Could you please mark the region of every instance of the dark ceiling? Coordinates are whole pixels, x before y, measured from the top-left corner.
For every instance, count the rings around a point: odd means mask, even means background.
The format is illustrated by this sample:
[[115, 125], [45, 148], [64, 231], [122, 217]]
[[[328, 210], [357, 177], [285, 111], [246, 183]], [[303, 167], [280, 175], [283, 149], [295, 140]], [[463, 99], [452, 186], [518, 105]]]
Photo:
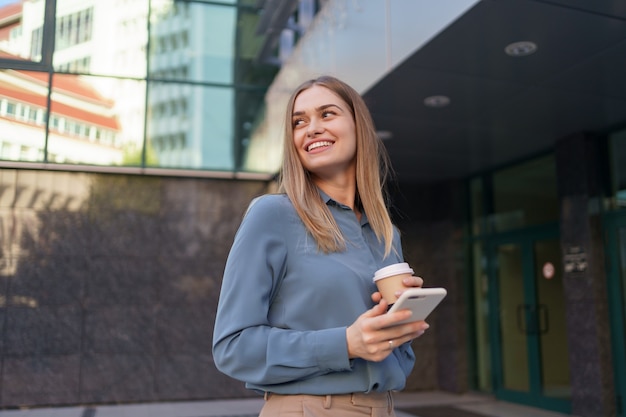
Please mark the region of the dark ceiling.
[[[551, 150], [559, 139], [581, 132], [603, 133], [626, 125], [626, 0], [483, 0], [450, 25], [364, 94], [379, 131], [390, 131], [393, 137], [385, 141], [400, 181], [430, 182], [464, 177]], [[537, 45], [536, 53], [527, 56], [513, 58], [503, 52], [507, 44], [529, 40]], [[432, 95], [444, 95], [450, 97], [450, 105], [440, 108], [427, 108], [422, 101]]]

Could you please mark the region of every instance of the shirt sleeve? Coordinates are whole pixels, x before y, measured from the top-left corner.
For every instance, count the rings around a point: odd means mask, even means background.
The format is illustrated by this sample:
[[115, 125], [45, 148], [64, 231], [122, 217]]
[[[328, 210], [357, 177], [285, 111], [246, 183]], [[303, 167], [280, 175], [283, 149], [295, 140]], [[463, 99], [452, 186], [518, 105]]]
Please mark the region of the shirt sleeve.
[[287, 224], [290, 214], [284, 203], [288, 201], [278, 196], [268, 196], [256, 200], [249, 209], [237, 233], [226, 264], [215, 323], [213, 341], [213, 355], [215, 364], [220, 371], [236, 379], [253, 384], [269, 385], [299, 380], [338, 371], [350, 370], [350, 365], [347, 352], [346, 327], [309, 331], [272, 327], [268, 319], [271, 298], [285, 272], [288, 241], [282, 236], [289, 228]]
[[415, 355], [410, 342], [407, 342], [398, 347], [399, 348], [394, 349], [393, 353], [401, 367], [406, 377], [408, 377], [412, 371], [415, 363]]

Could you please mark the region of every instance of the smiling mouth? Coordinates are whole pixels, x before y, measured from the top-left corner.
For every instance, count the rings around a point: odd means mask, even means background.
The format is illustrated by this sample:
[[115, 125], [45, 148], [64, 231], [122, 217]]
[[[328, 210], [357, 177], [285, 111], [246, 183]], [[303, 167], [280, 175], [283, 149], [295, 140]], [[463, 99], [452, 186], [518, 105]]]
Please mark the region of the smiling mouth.
[[316, 149], [324, 147], [328, 147], [333, 145], [333, 142], [329, 141], [318, 141], [320, 142], [315, 142], [311, 144], [307, 147], [307, 152], [309, 152], [315, 149]]

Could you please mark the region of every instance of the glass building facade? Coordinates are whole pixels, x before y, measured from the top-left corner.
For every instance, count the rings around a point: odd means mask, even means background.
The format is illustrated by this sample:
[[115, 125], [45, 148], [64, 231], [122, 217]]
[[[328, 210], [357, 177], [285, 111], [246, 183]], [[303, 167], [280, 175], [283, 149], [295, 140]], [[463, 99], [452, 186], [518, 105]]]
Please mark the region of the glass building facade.
[[[212, 325], [227, 252], [249, 200], [274, 189], [279, 164], [284, 104], [292, 89], [304, 79], [328, 72], [349, 81], [378, 112], [377, 124], [391, 137], [394, 129], [426, 115], [419, 129], [436, 132], [429, 141], [412, 134], [409, 142], [386, 140], [387, 147], [404, 167], [394, 193], [394, 219], [402, 232], [405, 258], [429, 285], [447, 287], [449, 296], [432, 316], [433, 331], [413, 343], [419, 357], [405, 391], [482, 392], [503, 400], [584, 416], [626, 415], [626, 347], [626, 89], [618, 65], [593, 68], [584, 89], [610, 84], [609, 100], [576, 101], [579, 96], [554, 109], [551, 99], [574, 88], [562, 85], [539, 98], [533, 63], [495, 54], [475, 59], [471, 43], [490, 46], [493, 39], [471, 25], [477, 20], [500, 29], [523, 30], [522, 18], [553, 15], [592, 24], [611, 39], [600, 55], [623, 57], [626, 14], [612, 1], [584, 4], [575, 10], [558, 2], [453, 0], [437, 7], [412, 0], [14, 0], [0, 0], [0, 408], [105, 403], [236, 398], [256, 395], [214, 369], [210, 352]], [[469, 132], [458, 148], [447, 143], [448, 133], [461, 129], [448, 116], [474, 127], [485, 118], [487, 104], [500, 93], [527, 89], [532, 99], [513, 119]], [[417, 78], [459, 88], [448, 109], [426, 109], [407, 80]], [[412, 179], [429, 171], [410, 158], [415, 148], [428, 157], [444, 150], [440, 169], [471, 166], [463, 176], [434, 180]], [[546, 111], [551, 116], [540, 135], [546, 145], [479, 170], [473, 164], [498, 155], [512, 155], [528, 143], [541, 142], [526, 130]], [[575, 128], [557, 138], [551, 129], [570, 113], [587, 116], [589, 102], [600, 116], [592, 132]], [[563, 55], [545, 59], [550, 70], [576, 52], [547, 35], [534, 60], [551, 47]], [[437, 40], [454, 38], [449, 33], [463, 34], [451, 50], [437, 50]], [[454, 70], [451, 79], [441, 75], [450, 56]], [[384, 84], [394, 72], [406, 77], [395, 84]], [[460, 75], [461, 65], [469, 65], [471, 75]], [[422, 50], [426, 62], [410, 60]], [[517, 129], [510, 137], [504, 128], [511, 124]]]
[[[41, 0], [12, 3], [2, 8], [3, 23], [0, 49], [3, 79], [0, 85], [5, 91], [0, 102], [2, 159], [9, 161], [114, 166], [231, 172], [246, 171], [245, 160], [251, 132], [263, 111], [265, 91], [279, 68], [275, 63], [260, 62], [257, 58], [263, 38], [255, 33], [259, 18], [259, 10], [253, 1], [103, 1]], [[43, 41], [54, 38], [54, 47]]]

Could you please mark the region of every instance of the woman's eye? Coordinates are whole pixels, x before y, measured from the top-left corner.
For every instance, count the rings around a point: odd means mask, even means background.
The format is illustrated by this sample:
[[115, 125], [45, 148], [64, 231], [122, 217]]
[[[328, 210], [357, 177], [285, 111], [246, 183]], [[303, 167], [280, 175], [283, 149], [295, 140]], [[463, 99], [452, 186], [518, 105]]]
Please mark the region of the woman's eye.
[[296, 127], [303, 124], [304, 122], [304, 120], [302, 119], [297, 119], [293, 120], [293, 126]]
[[331, 116], [335, 114], [333, 111], [324, 111], [322, 114], [323, 117], [326, 117]]

